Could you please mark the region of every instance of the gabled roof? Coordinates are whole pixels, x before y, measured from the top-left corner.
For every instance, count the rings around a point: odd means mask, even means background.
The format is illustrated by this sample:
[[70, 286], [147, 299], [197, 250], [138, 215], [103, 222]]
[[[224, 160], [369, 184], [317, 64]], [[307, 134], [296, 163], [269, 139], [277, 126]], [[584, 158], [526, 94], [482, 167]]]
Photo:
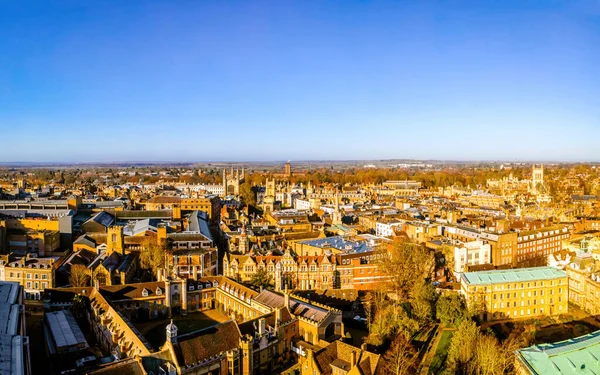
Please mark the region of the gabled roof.
[[[242, 335], [248, 334], [254, 336], [257, 331], [258, 324], [258, 320], [264, 318], [268, 327], [275, 327], [276, 313], [272, 312], [270, 313], [255, 319], [239, 324], [239, 328]], [[281, 311], [281, 320], [278, 324], [285, 324], [294, 320], [287, 308], [283, 308]]]
[[230, 320], [229, 321], [212, 326], [195, 332], [177, 337], [177, 341], [174, 345], [174, 350], [180, 367], [191, 366], [230, 350], [238, 348], [241, 335], [237, 325], [234, 321]]
[[332, 365], [339, 367], [344, 366], [349, 367], [345, 370], [349, 370], [351, 360], [352, 352], [356, 352], [357, 367], [358, 373], [364, 375], [372, 375], [376, 373], [380, 358], [380, 355], [346, 344], [339, 340], [332, 343], [322, 350], [315, 354], [315, 360], [318, 366], [321, 371], [321, 375], [332, 374]]
[[117, 300], [121, 300], [143, 298], [143, 291], [145, 288], [148, 292], [148, 297], [155, 297], [157, 288], [161, 288], [160, 289], [164, 295], [165, 287], [164, 282], [160, 281], [161, 282], [156, 282], [136, 283], [123, 285], [103, 286], [100, 289], [101, 294], [106, 298], [113, 301]]
[[84, 225], [90, 222], [94, 222], [99, 224], [107, 228], [113, 225], [114, 221], [115, 221], [113, 216], [104, 211], [102, 211], [92, 217], [84, 223]]

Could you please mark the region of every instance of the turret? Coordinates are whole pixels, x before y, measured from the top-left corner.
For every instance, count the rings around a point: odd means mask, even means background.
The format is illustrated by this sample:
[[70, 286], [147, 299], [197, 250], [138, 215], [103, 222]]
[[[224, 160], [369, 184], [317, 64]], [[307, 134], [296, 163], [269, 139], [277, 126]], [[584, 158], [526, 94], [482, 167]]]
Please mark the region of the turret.
[[178, 329], [171, 318], [170, 325], [169, 323], [166, 327], [166, 337], [167, 341], [173, 344], [177, 343], [177, 333]]

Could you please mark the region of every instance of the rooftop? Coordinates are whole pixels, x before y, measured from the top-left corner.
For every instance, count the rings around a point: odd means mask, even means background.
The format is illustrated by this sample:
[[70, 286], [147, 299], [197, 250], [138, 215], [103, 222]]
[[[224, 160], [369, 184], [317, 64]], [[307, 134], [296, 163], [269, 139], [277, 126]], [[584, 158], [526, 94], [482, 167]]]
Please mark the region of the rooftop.
[[24, 339], [20, 334], [19, 330], [20, 301], [19, 302], [20, 287], [19, 283], [13, 282], [0, 282], [0, 374], [23, 374], [25, 370], [23, 356], [23, 343]]
[[552, 267], [534, 267], [528, 268], [502, 270], [496, 270], [473, 272], [468, 272], [463, 274], [463, 279], [467, 284], [474, 285], [486, 285], [509, 282], [537, 281], [538, 280], [549, 280], [568, 277], [567, 276], [566, 272]]
[[300, 241], [298, 242], [301, 244], [322, 248], [328, 248], [333, 247], [333, 248], [347, 252], [362, 252], [367, 251], [371, 249], [366, 241], [361, 241], [351, 240], [347, 239], [342, 236], [334, 236], [332, 237], [322, 238]]
[[526, 348], [517, 351], [517, 357], [522, 364], [533, 374], [555, 375], [582, 374], [598, 374], [600, 366], [600, 330], [587, 335], [555, 343], [536, 345]]
[[45, 314], [45, 318], [49, 327], [55, 344], [58, 349], [79, 346], [88, 347], [87, 342], [82, 332], [70, 311], [66, 310], [59, 310], [61, 311], [52, 312]]

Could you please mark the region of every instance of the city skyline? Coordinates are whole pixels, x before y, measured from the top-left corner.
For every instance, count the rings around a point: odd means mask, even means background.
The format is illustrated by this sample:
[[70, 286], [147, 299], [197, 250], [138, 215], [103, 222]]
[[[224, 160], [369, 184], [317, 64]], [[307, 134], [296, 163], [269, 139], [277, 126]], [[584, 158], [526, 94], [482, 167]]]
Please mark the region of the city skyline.
[[596, 104], [600, 93], [600, 32], [597, 21], [600, 5], [590, 1], [559, 2], [532, 1], [436, 3], [412, 2], [262, 2], [249, 4], [234, 2], [208, 2], [183, 4], [98, 2], [85, 4], [67, 1], [0, 4], [0, 84], [0, 162], [30, 162], [229, 161], [413, 159], [417, 160], [600, 161], [593, 142], [600, 137], [600, 109]]

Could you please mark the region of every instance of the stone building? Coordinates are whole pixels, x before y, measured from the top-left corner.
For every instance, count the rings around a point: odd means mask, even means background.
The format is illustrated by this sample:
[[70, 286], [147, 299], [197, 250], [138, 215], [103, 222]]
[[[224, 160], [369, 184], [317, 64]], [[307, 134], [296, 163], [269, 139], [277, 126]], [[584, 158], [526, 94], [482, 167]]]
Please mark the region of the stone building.
[[507, 319], [530, 318], [536, 316], [540, 316], [564, 314], [568, 313], [568, 303], [569, 281], [566, 272], [552, 267], [536, 267], [519, 269], [470, 272], [464, 273], [461, 278], [461, 292], [466, 298], [468, 306], [477, 310], [482, 320], [487, 321]]

